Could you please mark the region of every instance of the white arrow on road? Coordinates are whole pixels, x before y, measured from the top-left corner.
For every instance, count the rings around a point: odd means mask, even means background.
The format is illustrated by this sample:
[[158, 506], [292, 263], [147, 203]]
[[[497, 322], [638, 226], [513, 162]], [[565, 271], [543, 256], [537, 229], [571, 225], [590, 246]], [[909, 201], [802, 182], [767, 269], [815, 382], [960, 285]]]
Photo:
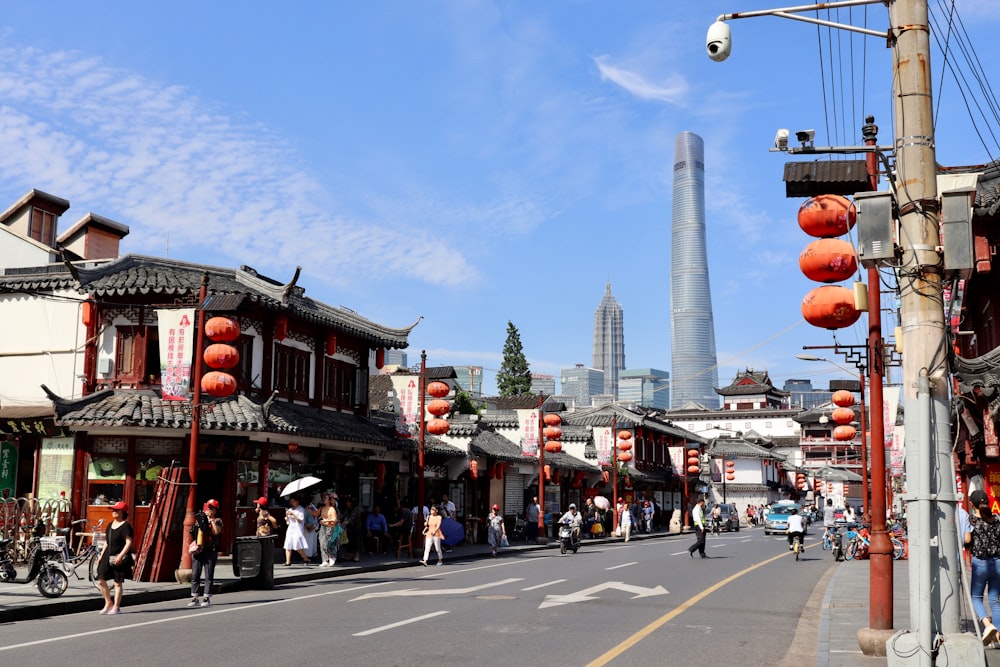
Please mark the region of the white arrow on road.
[[522, 578], [513, 578], [466, 588], [444, 589], [405, 589], [393, 591], [384, 591], [365, 594], [349, 601], [355, 601], [367, 599], [378, 598], [418, 596], [459, 595], [473, 592], [484, 589], [522, 581]]
[[631, 599], [667, 594], [667, 590], [660, 586], [652, 588], [630, 585], [620, 582], [607, 582], [567, 595], [548, 595], [544, 601], [539, 605], [539, 609], [579, 602], [585, 602], [599, 598], [594, 594], [607, 589], [615, 589], [635, 594]]

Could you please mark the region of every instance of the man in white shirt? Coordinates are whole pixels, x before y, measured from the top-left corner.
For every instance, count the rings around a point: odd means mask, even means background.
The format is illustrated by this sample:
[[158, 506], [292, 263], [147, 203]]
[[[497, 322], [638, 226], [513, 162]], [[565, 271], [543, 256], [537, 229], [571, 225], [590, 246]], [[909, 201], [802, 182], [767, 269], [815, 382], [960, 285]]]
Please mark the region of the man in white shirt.
[[705, 550], [706, 533], [705, 528], [705, 498], [700, 496], [691, 512], [692, 518], [692, 524], [696, 533], [696, 542], [688, 549], [690, 558], [694, 558], [694, 552], [698, 551], [702, 559], [707, 557]]
[[793, 509], [788, 518], [787, 525], [787, 537], [790, 551], [793, 547], [793, 542], [796, 536], [802, 541], [804, 536], [804, 526], [803, 517], [799, 514], [797, 509]]

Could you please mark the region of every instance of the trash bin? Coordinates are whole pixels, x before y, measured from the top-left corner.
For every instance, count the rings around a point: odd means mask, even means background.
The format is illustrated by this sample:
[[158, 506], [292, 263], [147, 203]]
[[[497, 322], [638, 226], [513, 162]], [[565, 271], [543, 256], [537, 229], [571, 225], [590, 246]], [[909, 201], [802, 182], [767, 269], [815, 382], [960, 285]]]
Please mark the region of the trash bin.
[[233, 553], [233, 567], [234, 575], [243, 579], [254, 588], [274, 588], [274, 550], [273, 537], [263, 537], [249, 536], [236, 538]]

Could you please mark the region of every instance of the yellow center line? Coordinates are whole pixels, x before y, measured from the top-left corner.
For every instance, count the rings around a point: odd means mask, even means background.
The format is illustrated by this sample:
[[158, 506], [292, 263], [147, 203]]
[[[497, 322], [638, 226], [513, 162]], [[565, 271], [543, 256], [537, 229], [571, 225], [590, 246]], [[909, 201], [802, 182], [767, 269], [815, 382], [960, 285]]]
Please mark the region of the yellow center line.
[[789, 552], [780, 554], [751, 566], [724, 579], [685, 601], [674, 609], [649, 624], [611, 649], [587, 664], [587, 667], [601, 667], [607, 664], [648, 636], [653, 632], [672, 620], [714, 592], [745, 575], [759, 568], [793, 554]]

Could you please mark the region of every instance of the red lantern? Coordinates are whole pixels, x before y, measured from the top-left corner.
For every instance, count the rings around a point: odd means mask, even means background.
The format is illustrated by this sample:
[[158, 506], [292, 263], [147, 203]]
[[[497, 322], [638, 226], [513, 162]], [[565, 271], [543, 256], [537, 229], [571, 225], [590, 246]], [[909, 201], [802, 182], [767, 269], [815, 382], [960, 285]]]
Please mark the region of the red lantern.
[[450, 428], [450, 424], [447, 420], [439, 418], [435, 418], [427, 421], [426, 428], [427, 432], [436, 435], [443, 435], [449, 432]]
[[560, 442], [555, 440], [551, 440], [545, 443], [545, 451], [551, 453], [558, 453], [562, 451], [562, 446]]
[[493, 466], [489, 466], [488, 469], [488, 475], [489, 479], [494, 479], [495, 475], [495, 467]]
[[601, 473], [603, 482], [606, 483], [609, 481], [609, 471], [603, 469]]
[[582, 471], [577, 471], [574, 475], [572, 484], [573, 488], [581, 488], [586, 477], [586, 473]]
[[624, 462], [628, 462], [632, 460], [633, 456], [631, 452], [627, 451], [620, 451], [618, 454], [618, 460]]
[[495, 464], [495, 478], [499, 480], [503, 480], [504, 464], [500, 462]]
[[548, 413], [543, 416], [543, 421], [545, 425], [550, 426], [559, 426], [562, 422], [561, 418], [558, 414], [552, 413]]
[[627, 430], [623, 430], [618, 432], [618, 439], [624, 441], [630, 440], [632, 437], [632, 432]]
[[376, 466], [376, 486], [381, 487], [383, 486], [386, 470], [385, 463], [378, 463]]
[[552, 473], [551, 466], [549, 465], [545, 465], [544, 468], [544, 474], [547, 481], [551, 481], [552, 477]]
[[212, 371], [204, 375], [201, 380], [201, 388], [203, 392], [215, 397], [223, 397], [231, 395], [236, 391], [237, 387], [235, 378], [230, 374], [218, 371]]
[[734, 468], [736, 464], [734, 460], [726, 460], [725, 464], [727, 468]]
[[852, 408], [846, 407], [837, 407], [832, 413], [832, 419], [836, 424], [846, 425], [851, 423], [855, 418], [855, 414]]
[[96, 309], [96, 304], [92, 301], [83, 301], [81, 312], [82, 324], [87, 327], [91, 326], [94, 321]]
[[845, 234], [856, 224], [856, 210], [850, 201], [844, 197], [837, 195], [820, 195], [809, 199], [800, 208], [797, 216], [799, 226], [808, 234], [816, 238], [828, 238], [841, 236]]
[[735, 474], [727, 471], [726, 478], [729, 481], [734, 481], [735, 479]]
[[227, 369], [232, 368], [238, 364], [240, 358], [238, 350], [234, 347], [225, 343], [216, 343], [206, 347], [203, 357], [204, 362], [210, 367], [217, 369]]
[[473, 480], [478, 479], [478, 471], [479, 465], [477, 460], [473, 459], [470, 462], [469, 470], [470, 468], [470, 475]]
[[384, 367], [385, 355], [385, 348], [378, 348], [376, 352], [375, 363], [377, 369], [381, 369]]
[[828, 494], [832, 494], [833, 492], [833, 484], [832, 482], [828, 482], [827, 487]]
[[294, 442], [289, 442], [287, 446], [289, 454], [294, 454], [298, 451], [299, 447], [298, 443]]
[[700, 470], [699, 466], [695, 465], [692, 465], [688, 466], [687, 471], [690, 474], [697, 474]]
[[854, 439], [857, 433], [856, 429], [852, 426], [848, 425], [840, 425], [833, 429], [833, 438], [838, 441], [849, 441]]
[[622, 442], [618, 443], [617, 447], [619, 451], [628, 451], [632, 449], [632, 442]]
[[556, 426], [546, 426], [543, 430], [544, 437], [549, 440], [559, 440], [562, 435], [562, 431], [560, 427]]
[[285, 315], [281, 315], [276, 318], [275, 325], [275, 332], [274, 336], [276, 340], [281, 341], [287, 337], [288, 327], [288, 320]]
[[826, 283], [840, 282], [851, 277], [857, 271], [857, 261], [854, 248], [850, 242], [839, 239], [825, 238], [810, 242], [799, 256], [799, 266], [804, 275], [814, 281]]
[[325, 351], [326, 355], [331, 356], [335, 355], [337, 350], [337, 339], [336, 335], [332, 334], [328, 334], [326, 340]]
[[836, 405], [842, 407], [849, 407], [853, 406], [855, 402], [855, 398], [853, 393], [847, 390], [837, 390], [832, 397], [832, 402]]
[[699, 457], [697, 456], [689, 456], [687, 460], [689, 466], [690, 465], [698, 465], [700, 461]]
[[433, 397], [438, 398], [442, 398], [446, 396], [450, 393], [450, 388], [448, 384], [439, 381], [435, 381], [428, 384], [426, 388], [427, 393]]
[[826, 285], [812, 290], [806, 295], [801, 304], [801, 311], [805, 320], [814, 326], [827, 329], [839, 329], [853, 325], [860, 317], [861, 311], [855, 309], [853, 290], [840, 286]]
[[429, 402], [427, 406], [427, 411], [433, 415], [441, 417], [447, 414], [451, 411], [451, 404], [446, 400], [440, 399], [436, 399]]
[[205, 335], [211, 340], [218, 342], [231, 342], [237, 340], [241, 334], [239, 322], [231, 318], [218, 316], [210, 318], [205, 325]]

